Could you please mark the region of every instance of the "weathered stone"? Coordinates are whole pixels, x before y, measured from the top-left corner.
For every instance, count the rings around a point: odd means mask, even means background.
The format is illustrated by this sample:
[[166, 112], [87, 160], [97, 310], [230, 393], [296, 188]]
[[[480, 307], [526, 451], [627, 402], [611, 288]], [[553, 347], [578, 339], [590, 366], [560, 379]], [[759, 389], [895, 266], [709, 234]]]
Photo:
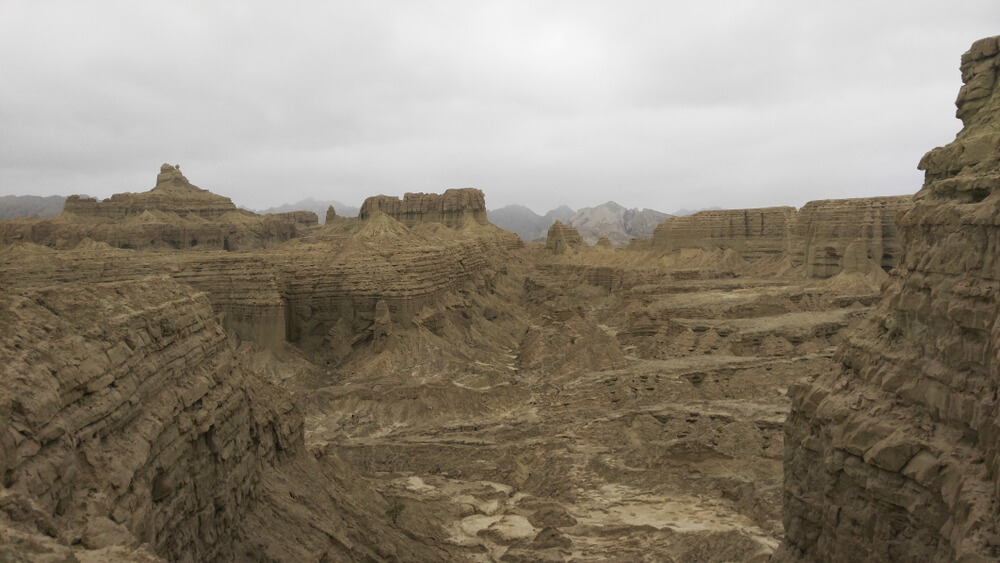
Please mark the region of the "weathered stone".
[[63, 212], [58, 216], [41, 220], [25, 219], [0, 223], [0, 244], [19, 242], [32, 242], [60, 249], [73, 248], [87, 241], [99, 241], [118, 248], [135, 249], [158, 248], [184, 249], [239, 250], [261, 248], [297, 237], [318, 224], [313, 212], [297, 212], [261, 215], [237, 208], [229, 198], [217, 195], [189, 183], [176, 167], [164, 163], [157, 177], [157, 185], [148, 192], [115, 194], [103, 201], [75, 196], [68, 196]]
[[377, 210], [391, 217], [409, 227], [426, 222], [436, 222], [451, 227], [461, 227], [467, 220], [482, 224], [487, 224], [487, 215], [484, 195], [482, 191], [474, 188], [448, 189], [442, 194], [406, 193], [402, 200], [396, 197], [381, 195], [367, 198], [362, 205], [359, 215], [359, 219], [366, 220]]
[[564, 224], [557, 220], [552, 224], [547, 233], [545, 248], [555, 254], [564, 254], [572, 249], [582, 247], [584, 243], [580, 233], [575, 229]]
[[[994, 561], [999, 553], [991, 542], [1000, 525], [996, 510], [1000, 488], [1000, 414], [995, 396], [1000, 382], [1000, 358], [996, 344], [1000, 331], [1000, 304], [993, 289], [1000, 280], [1000, 208], [998, 196], [1000, 103], [995, 77], [1000, 60], [1000, 37], [978, 40], [962, 59], [963, 87], [956, 105], [965, 126], [952, 144], [929, 151], [919, 162], [926, 174], [924, 186], [897, 221], [904, 252], [883, 293], [882, 304], [872, 317], [851, 333], [837, 353], [842, 369], [816, 377], [796, 390], [785, 430], [785, 541], [776, 559], [822, 561], [890, 560], [911, 561]], [[868, 259], [895, 254], [886, 243], [889, 224], [884, 215], [868, 224], [881, 225], [882, 233], [862, 231]], [[817, 518], [817, 513], [837, 513], [839, 519]], [[861, 252], [849, 244], [846, 256]], [[807, 258], [814, 268], [821, 264]]]

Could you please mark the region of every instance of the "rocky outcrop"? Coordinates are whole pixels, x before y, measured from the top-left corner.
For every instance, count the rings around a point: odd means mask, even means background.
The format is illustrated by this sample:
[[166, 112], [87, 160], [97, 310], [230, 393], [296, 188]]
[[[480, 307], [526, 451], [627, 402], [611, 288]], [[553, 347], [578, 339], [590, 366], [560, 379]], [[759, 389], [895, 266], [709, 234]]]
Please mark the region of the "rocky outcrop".
[[409, 229], [382, 213], [369, 221], [337, 221], [296, 242], [294, 247], [243, 253], [209, 252], [158, 253], [154, 256], [111, 248], [103, 243], [82, 244], [73, 250], [57, 252], [31, 244], [17, 244], [0, 253], [0, 285], [23, 288], [50, 283], [117, 281], [164, 273], [207, 294], [224, 327], [239, 340], [252, 342], [271, 350], [287, 342], [293, 342], [322, 356], [329, 331], [347, 326], [351, 335], [371, 330], [377, 301], [384, 300], [396, 322], [410, 323], [415, 313], [441, 295], [469, 284], [489, 289], [500, 268], [495, 262], [517, 243], [517, 237], [490, 225], [473, 225], [453, 230], [434, 223]]
[[977, 41], [962, 58], [963, 87], [956, 102], [964, 127], [952, 144], [929, 151], [919, 163], [926, 179], [911, 208], [900, 215], [899, 226], [904, 252], [876, 311], [838, 350], [839, 369], [791, 387], [792, 409], [785, 427], [784, 543], [778, 559], [821, 561], [891, 560], [896, 561], [995, 561], [1000, 555], [997, 503], [1000, 486], [1000, 413], [997, 398], [1000, 376], [1000, 307], [997, 298], [1000, 274], [1000, 93], [996, 83], [1000, 59], [1000, 36]]
[[304, 211], [266, 215], [259, 215], [236, 207], [229, 198], [217, 195], [190, 184], [177, 167], [164, 164], [157, 178], [157, 185], [149, 192], [116, 194], [104, 201], [76, 196], [67, 198], [63, 213], [51, 219], [11, 221], [0, 224], [0, 243], [32, 242], [60, 249], [72, 248], [85, 239], [103, 242], [118, 248], [139, 249], [147, 248], [244, 250], [264, 247], [297, 237], [318, 224], [315, 213]]
[[653, 246], [667, 253], [682, 249], [699, 249], [703, 250], [730, 249], [736, 251], [746, 260], [780, 256], [788, 250], [790, 235], [795, 219], [796, 210], [792, 207], [773, 207], [769, 208], [703, 211], [686, 217], [673, 217], [659, 224], [653, 233]]
[[709, 251], [728, 250], [736, 252], [743, 260], [751, 262], [767, 258], [788, 258], [789, 264], [812, 278], [829, 278], [845, 271], [866, 273], [874, 269], [891, 270], [899, 261], [901, 250], [895, 223], [896, 216], [912, 204], [911, 195], [867, 198], [811, 201], [798, 211], [791, 207], [732, 210], [710, 210], [683, 217], [673, 217], [657, 226], [650, 247], [667, 254], [687, 249]]
[[[912, 196], [885, 197], [811, 201], [797, 213], [791, 235], [790, 250], [793, 265], [803, 266], [807, 275], [816, 278], [827, 278], [842, 272], [848, 259], [850, 269], [864, 269], [864, 265], [858, 263], [859, 252], [863, 254], [865, 259], [886, 271], [891, 270], [898, 263], [901, 251], [895, 220], [900, 211], [907, 209], [912, 203]], [[852, 257], [844, 256], [850, 245], [854, 251]]]
[[103, 201], [77, 196], [68, 196], [63, 212], [83, 217], [120, 221], [131, 215], [139, 215], [146, 211], [170, 212], [182, 217], [194, 215], [206, 220], [213, 220], [237, 209], [228, 197], [220, 196], [191, 184], [181, 172], [179, 166], [163, 164], [157, 177], [155, 186], [148, 192], [115, 194]]
[[646, 238], [651, 237], [656, 225], [672, 216], [668, 214], [649, 209], [628, 209], [614, 202], [609, 202], [595, 207], [579, 209], [567, 222], [568, 225], [577, 229], [585, 242], [590, 245], [594, 244], [600, 236], [604, 235], [608, 237], [612, 243], [622, 245], [627, 243], [634, 238]]
[[552, 224], [547, 233], [545, 248], [555, 254], [563, 254], [572, 249], [584, 246], [583, 240], [579, 232], [574, 228], [568, 226], [557, 220]]
[[367, 198], [362, 205], [359, 215], [359, 219], [366, 220], [372, 216], [376, 210], [389, 216], [408, 227], [412, 227], [420, 223], [433, 222], [440, 223], [450, 227], [460, 227], [467, 221], [484, 224], [488, 221], [483, 191], [474, 188], [448, 189], [442, 194], [406, 193], [402, 200], [396, 197], [381, 195]]
[[[382, 501], [373, 495], [359, 504], [345, 505], [344, 485], [325, 473], [303, 446], [303, 420], [286, 393], [251, 374], [234, 353], [205, 296], [165, 277], [107, 284], [66, 284], [22, 292], [0, 294], [0, 318], [8, 329], [0, 338], [0, 362], [5, 368], [0, 384], [0, 537], [18, 538], [4, 547], [5, 558], [32, 558], [47, 551], [84, 552], [93, 560], [150, 558], [135, 550], [141, 543], [169, 560], [280, 560], [437, 558], [447, 554], [416, 545], [377, 521], [367, 531], [358, 512], [365, 503], [373, 513]], [[395, 548], [377, 539], [388, 533]]]

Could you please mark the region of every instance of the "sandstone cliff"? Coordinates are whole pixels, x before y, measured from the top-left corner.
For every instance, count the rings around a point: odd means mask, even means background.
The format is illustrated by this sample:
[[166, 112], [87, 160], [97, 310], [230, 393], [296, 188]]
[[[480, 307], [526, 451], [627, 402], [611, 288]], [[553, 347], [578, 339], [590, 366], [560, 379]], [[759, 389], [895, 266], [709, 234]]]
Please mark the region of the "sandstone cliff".
[[653, 233], [653, 245], [668, 253], [679, 249], [692, 248], [704, 250], [729, 249], [736, 251], [745, 259], [752, 260], [780, 255], [787, 252], [796, 210], [792, 207], [774, 207], [772, 208], [703, 211], [687, 217], [673, 217], [659, 224]]
[[654, 249], [669, 254], [683, 250], [730, 251], [737, 253], [742, 260], [753, 262], [766, 258], [787, 259], [789, 264], [810, 278], [829, 278], [843, 272], [867, 273], [873, 269], [891, 270], [899, 261], [901, 250], [895, 223], [896, 216], [912, 204], [911, 196], [882, 197], [812, 201], [797, 211], [791, 207], [703, 211], [686, 217], [673, 217], [657, 225], [649, 246], [640, 246], [644, 250]]
[[5, 326], [18, 328], [0, 335], [0, 362], [5, 368], [0, 384], [0, 533], [4, 557], [34, 559], [47, 553], [66, 561], [77, 555], [94, 560], [150, 560], [140, 546], [170, 560], [310, 560], [447, 558], [447, 552], [418, 545], [376, 520], [369, 529], [363, 522], [365, 512], [376, 515], [385, 501], [327, 473], [304, 448], [302, 418], [285, 392], [257, 378], [238, 360], [204, 295], [164, 277], [109, 284], [69, 284], [0, 295], [0, 318]]
[[552, 224], [547, 233], [545, 248], [555, 254], [563, 254], [572, 249], [584, 246], [583, 240], [579, 232], [575, 229], [564, 224], [557, 220]]
[[377, 210], [393, 218], [408, 227], [425, 222], [436, 222], [451, 227], [459, 227], [469, 220], [483, 225], [488, 221], [483, 191], [474, 188], [448, 189], [442, 194], [406, 193], [402, 199], [383, 195], [370, 197], [365, 200], [358, 215], [360, 219], [367, 220]]
[[[817, 278], [828, 278], [842, 271], [845, 265], [845, 253], [849, 245], [855, 243], [855, 252], [863, 251], [865, 259], [888, 272], [898, 263], [902, 251], [894, 220], [900, 212], [912, 204], [910, 196], [886, 197], [811, 201], [797, 213], [791, 235], [790, 247], [792, 263], [797, 266], [803, 266], [807, 275]], [[856, 259], [851, 269], [858, 269]]]
[[875, 313], [838, 350], [840, 369], [789, 389], [794, 404], [786, 425], [784, 516], [786, 536], [779, 558], [815, 561], [995, 561], [1000, 555], [997, 505], [1000, 482], [1000, 430], [997, 392], [1000, 381], [1000, 307], [997, 300], [1000, 265], [1000, 93], [996, 83], [1000, 59], [1000, 36], [977, 41], [961, 60], [963, 86], [957, 99], [957, 114], [965, 126], [952, 143], [928, 152], [919, 163], [926, 179], [911, 208], [898, 219], [904, 253]]
[[156, 186], [148, 192], [116, 194], [104, 201], [76, 196], [68, 196], [63, 212], [56, 217], [40, 220], [25, 219], [0, 223], [0, 243], [32, 242], [60, 249], [72, 248], [85, 239], [99, 240], [115, 247], [134, 249], [159, 248], [184, 249], [190, 248], [232, 250], [260, 248], [296, 237], [318, 224], [316, 214], [304, 211], [267, 215], [259, 215], [237, 208], [229, 198], [217, 195], [189, 183], [176, 167], [164, 163], [157, 177]]

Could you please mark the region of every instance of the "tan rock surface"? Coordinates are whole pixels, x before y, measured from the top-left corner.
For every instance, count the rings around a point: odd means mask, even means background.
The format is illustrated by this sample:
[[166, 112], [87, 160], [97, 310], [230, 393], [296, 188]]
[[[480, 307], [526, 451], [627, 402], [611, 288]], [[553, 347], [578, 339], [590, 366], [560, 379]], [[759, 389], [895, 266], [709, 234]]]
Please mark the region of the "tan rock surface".
[[132, 551], [141, 543], [168, 559], [251, 559], [317, 560], [321, 558], [447, 558], [447, 552], [416, 545], [375, 519], [371, 530], [345, 525], [345, 517], [356, 521], [361, 513], [378, 511], [382, 501], [375, 493], [351, 492], [354, 504], [344, 505], [348, 475], [334, 478], [304, 450], [302, 418], [287, 394], [249, 373], [236, 356], [223, 329], [216, 323], [206, 297], [164, 277], [108, 284], [68, 284], [0, 296], [0, 317], [5, 325], [19, 330], [2, 335], [0, 357], [5, 372], [0, 384], [0, 436], [0, 472], [3, 476], [0, 526], [7, 538], [25, 533], [23, 547], [13, 546], [13, 553], [29, 554], [32, 546], [53, 542], [76, 554], [119, 545], [121, 560], [148, 560], [148, 556]]
[[965, 126], [952, 144], [929, 151], [919, 163], [927, 178], [913, 205], [899, 220], [904, 253], [875, 314], [840, 347], [837, 357], [840, 368], [789, 389], [794, 404], [786, 428], [784, 517], [786, 536], [779, 560], [840, 561], [875, 560], [918, 561], [995, 561], [998, 556], [998, 449], [1000, 442], [996, 394], [1000, 366], [996, 343], [1000, 329], [996, 290], [1000, 274], [997, 219], [1000, 215], [1000, 92], [995, 79], [1000, 60], [1000, 37], [978, 40], [962, 58], [963, 87], [956, 105]]
[[[804, 266], [807, 275], [816, 278], [828, 278], [842, 272], [850, 259], [849, 270], [854, 271], [867, 270], [867, 266], [858, 263], [860, 252], [869, 261], [886, 271], [891, 270], [899, 261], [902, 250], [895, 223], [898, 214], [913, 205], [911, 196], [811, 201], [798, 211], [791, 234], [790, 252], [793, 265]], [[849, 245], [855, 245], [851, 258], [845, 255]]]
[[704, 211], [685, 217], [673, 217], [659, 224], [653, 233], [653, 244], [667, 253], [689, 248], [705, 250], [726, 249], [734, 250], [745, 259], [753, 260], [761, 258], [778, 256], [788, 251], [790, 232], [793, 226], [796, 210], [790, 206], [769, 208], [734, 210], [716, 210]]
[[[846, 271], [868, 273], [871, 268], [859, 261], [863, 252], [864, 260], [885, 271], [891, 270], [899, 261], [901, 248], [895, 225], [897, 215], [912, 205], [911, 196], [884, 197], [811, 201], [800, 210], [789, 207], [754, 209], [704, 211], [685, 217], [673, 217], [658, 225], [649, 244], [633, 246], [632, 250], [655, 251], [672, 255], [669, 259], [676, 265], [696, 262], [691, 258], [706, 256], [692, 251], [707, 253], [733, 252], [745, 263], [760, 262], [772, 269], [780, 269], [779, 262], [785, 261], [788, 266], [800, 269], [805, 276], [820, 279], [830, 278]], [[735, 270], [743, 270], [748, 266], [731, 263]], [[851, 257], [846, 256], [847, 247], [853, 245]]]
[[552, 224], [547, 233], [545, 248], [553, 253], [557, 255], [564, 254], [572, 249], [582, 247], [584, 244], [582, 237], [576, 229], [568, 226], [557, 220]]
[[402, 200], [396, 197], [380, 195], [371, 197], [365, 200], [359, 213], [359, 219], [366, 220], [377, 210], [395, 219], [408, 227], [412, 227], [420, 223], [435, 222], [451, 227], [458, 227], [470, 220], [480, 224], [487, 224], [487, 215], [484, 195], [482, 191], [474, 188], [448, 189], [442, 194], [406, 193]]
[[100, 241], [118, 248], [137, 249], [155, 248], [240, 250], [261, 248], [297, 237], [318, 224], [315, 214], [310, 212], [296, 212], [268, 215], [259, 215], [236, 207], [229, 198], [217, 195], [189, 183], [176, 167], [164, 163], [157, 177], [157, 185], [148, 192], [116, 194], [104, 201], [76, 196], [68, 196], [63, 212], [55, 217], [39, 220], [26, 219], [0, 222], [0, 243], [32, 242], [60, 249], [73, 248], [85, 239]]

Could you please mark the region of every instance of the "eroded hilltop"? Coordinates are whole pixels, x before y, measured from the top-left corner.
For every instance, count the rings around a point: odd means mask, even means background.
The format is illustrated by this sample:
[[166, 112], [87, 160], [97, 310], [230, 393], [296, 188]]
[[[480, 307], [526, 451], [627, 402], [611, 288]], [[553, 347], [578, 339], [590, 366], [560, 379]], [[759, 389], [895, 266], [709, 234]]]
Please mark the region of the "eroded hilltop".
[[295, 238], [319, 221], [312, 212], [296, 212], [262, 215], [237, 208], [230, 199], [191, 185], [177, 167], [163, 163], [152, 189], [146, 192], [116, 194], [104, 201], [76, 196], [69, 196], [61, 213], [55, 217], [39, 220], [28, 219], [0, 222], [0, 242], [7, 244], [18, 242], [30, 242], [60, 249], [74, 248], [86, 239], [102, 242], [118, 248], [139, 249], [181, 249], [197, 247], [230, 251], [261, 248]]

